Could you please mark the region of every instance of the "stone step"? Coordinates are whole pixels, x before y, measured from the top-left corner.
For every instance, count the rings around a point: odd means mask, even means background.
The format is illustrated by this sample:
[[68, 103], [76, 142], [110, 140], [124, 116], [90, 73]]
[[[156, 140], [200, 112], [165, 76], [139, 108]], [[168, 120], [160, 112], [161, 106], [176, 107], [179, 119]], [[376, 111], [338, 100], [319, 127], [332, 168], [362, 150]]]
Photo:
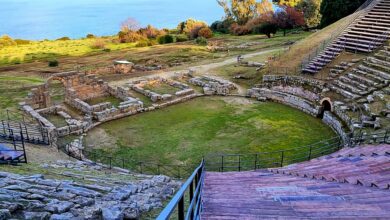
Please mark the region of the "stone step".
[[369, 92], [367, 91], [363, 91], [357, 88], [352, 85], [351, 85], [348, 83], [343, 82], [339, 80], [335, 80], [334, 82], [333, 80], [333, 84], [334, 84], [340, 88], [349, 92], [352, 94], [355, 94], [360, 96], [365, 95]]
[[378, 83], [363, 76], [352, 74], [354, 73], [349, 73], [345, 75], [347, 76], [347, 77], [351, 79], [369, 86], [373, 86], [378, 85]]
[[371, 67], [366, 66], [362, 65], [359, 66], [359, 69], [363, 70], [369, 73], [371, 73], [379, 77], [380, 77], [385, 80], [390, 80], [390, 74], [387, 73], [376, 69], [373, 67], [378, 67], [378, 65], [366, 62], [363, 62], [367, 65], [370, 65]]
[[346, 84], [348, 84], [361, 90], [369, 91], [369, 88], [365, 85], [360, 82], [356, 82], [345, 76], [342, 76], [338, 79], [341, 81]]
[[358, 75], [365, 76], [363, 77], [369, 78], [378, 82], [381, 84], [384, 84], [385, 82], [385, 80], [384, 79], [373, 74], [372, 74], [360, 69], [354, 69], [353, 71]]
[[352, 100], [360, 98], [362, 96], [357, 95], [345, 90], [334, 84], [331, 84], [329, 85], [332, 90], [341, 95], [349, 99], [354, 99]]
[[363, 20], [359, 21], [358, 20], [357, 24], [365, 25], [367, 26], [371, 26], [383, 28], [388, 28], [390, 27], [390, 23], [381, 23], [378, 21], [374, 22], [370, 21], [361, 21]]

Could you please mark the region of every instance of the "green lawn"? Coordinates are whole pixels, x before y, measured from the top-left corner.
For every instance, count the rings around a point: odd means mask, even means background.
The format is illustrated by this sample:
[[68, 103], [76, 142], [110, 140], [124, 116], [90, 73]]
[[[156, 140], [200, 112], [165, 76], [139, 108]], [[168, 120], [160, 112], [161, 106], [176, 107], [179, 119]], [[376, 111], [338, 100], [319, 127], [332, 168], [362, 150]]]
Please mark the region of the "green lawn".
[[151, 161], [166, 164], [191, 164], [198, 163], [203, 156], [212, 153], [249, 153], [266, 152], [289, 149], [306, 145], [335, 136], [331, 129], [325, 125], [318, 119], [290, 107], [274, 103], [260, 103], [241, 98], [204, 97], [156, 111], [142, 114], [106, 123], [90, 132], [86, 140], [86, 146], [94, 146], [95, 150], [107, 156], [112, 155], [121, 158], [132, 159], [138, 161]]
[[119, 106], [122, 101], [123, 103], [123, 101], [113, 96], [103, 96], [105, 97], [92, 98], [94, 99], [87, 100], [87, 103], [91, 105], [95, 105], [107, 102], [110, 102], [114, 107], [118, 107]]
[[181, 89], [176, 88], [164, 83], [156, 83], [154, 84], [148, 84], [145, 86], [144, 87], [145, 90], [149, 90], [155, 92], [159, 94], [174, 94]]

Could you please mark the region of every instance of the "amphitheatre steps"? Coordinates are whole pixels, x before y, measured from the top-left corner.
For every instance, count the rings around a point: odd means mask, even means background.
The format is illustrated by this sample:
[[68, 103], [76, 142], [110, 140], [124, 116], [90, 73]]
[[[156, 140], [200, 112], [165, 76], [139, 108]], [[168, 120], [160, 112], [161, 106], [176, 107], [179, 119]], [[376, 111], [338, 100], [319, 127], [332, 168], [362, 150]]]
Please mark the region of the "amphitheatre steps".
[[[362, 147], [350, 149], [344, 149], [337, 153], [307, 162], [293, 165], [279, 169], [261, 170], [249, 172], [238, 172], [218, 173], [210, 172], [206, 173], [203, 198], [203, 209], [202, 218], [209, 219], [274, 219], [279, 218], [288, 219], [331, 218], [375, 218], [386, 219], [390, 214], [390, 192], [387, 188], [390, 180], [390, 174], [386, 169], [389, 164], [390, 155], [387, 153], [390, 149], [389, 144], [378, 147]], [[308, 178], [302, 178], [304, 173], [313, 174]], [[349, 179], [350, 183], [345, 183], [344, 179]], [[348, 156], [352, 154], [357, 156]]]
[[41, 174], [37, 174], [21, 175], [4, 172], [0, 172], [0, 219], [139, 219], [141, 214], [162, 207], [162, 202], [174, 192], [179, 187], [181, 183], [165, 176], [152, 176], [128, 173], [124, 170], [117, 171], [113, 170], [107, 170], [99, 165], [84, 162], [58, 161], [56, 163], [44, 164], [37, 170], [43, 169], [45, 173], [56, 175], [56, 179], [47, 179]]
[[[344, 50], [362, 53], [371, 53], [377, 48], [384, 44], [384, 42], [390, 38], [390, 3], [386, 0], [373, 1], [372, 5], [365, 9], [366, 11], [360, 16], [336, 39], [321, 53], [309, 63], [303, 70], [303, 72], [311, 73], [311, 74], [319, 72], [322, 68], [328, 64]], [[329, 57], [324, 57], [325, 54], [333, 54]]]
[[377, 147], [358, 147], [355, 149], [349, 149], [316, 159], [310, 160], [312, 161], [292, 165], [279, 169], [272, 169], [271, 171], [275, 173], [291, 175], [315, 179], [360, 185], [385, 189], [389, 189], [390, 185], [390, 174], [387, 169], [390, 165], [390, 145], [383, 145], [375, 149]]

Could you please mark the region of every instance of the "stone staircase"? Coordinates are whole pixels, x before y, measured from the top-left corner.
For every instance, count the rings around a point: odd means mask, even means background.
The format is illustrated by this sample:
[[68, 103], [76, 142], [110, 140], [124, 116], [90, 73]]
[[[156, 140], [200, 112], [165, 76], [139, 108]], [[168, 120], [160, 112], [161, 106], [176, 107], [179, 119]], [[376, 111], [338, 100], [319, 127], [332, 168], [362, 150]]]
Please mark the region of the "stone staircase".
[[278, 169], [263, 170], [248, 172], [214, 173], [209, 171], [206, 175], [203, 198], [203, 209], [202, 218], [207, 219], [342, 219], [388, 219], [390, 215], [389, 185], [390, 181], [390, 172], [389, 168], [390, 160], [390, 145], [383, 145], [378, 147], [361, 147], [350, 149], [344, 149], [336, 153], [306, 162]]
[[18, 174], [7, 172], [1, 172], [0, 166], [0, 219], [50, 219], [54, 220], [75, 219], [140, 219], [143, 213], [147, 213], [154, 209], [162, 207], [162, 202], [175, 192], [181, 183], [165, 176], [152, 176], [130, 173], [123, 170], [115, 171], [106, 169], [98, 165], [84, 162], [59, 161], [39, 166], [18, 169]]
[[346, 74], [342, 74], [343, 72], [349, 65], [344, 63], [340, 65], [338, 69], [332, 69], [330, 75], [331, 82], [327, 85], [330, 89], [343, 96], [347, 99], [355, 100], [366, 97], [373, 92], [379, 90], [388, 86], [390, 81], [390, 59], [383, 55], [390, 52], [390, 47], [385, 47], [374, 55], [369, 57], [359, 64], [355, 65], [355, 68], [349, 71], [347, 70]]
[[22, 137], [25, 142], [26, 142], [34, 144], [39, 144], [48, 145], [49, 143], [49, 138], [47, 132], [43, 131], [41, 127], [37, 124], [30, 124], [18, 122], [10, 120], [0, 120], [0, 138], [6, 139], [10, 139], [13, 138], [18, 141], [21, 141]]
[[365, 53], [370, 53], [379, 47], [390, 38], [390, 0], [374, 0], [363, 12], [358, 18], [329, 45], [325, 49], [324, 51], [319, 54], [304, 67], [303, 72], [308, 73], [314, 74], [320, 71], [325, 66], [328, 64], [344, 50]]

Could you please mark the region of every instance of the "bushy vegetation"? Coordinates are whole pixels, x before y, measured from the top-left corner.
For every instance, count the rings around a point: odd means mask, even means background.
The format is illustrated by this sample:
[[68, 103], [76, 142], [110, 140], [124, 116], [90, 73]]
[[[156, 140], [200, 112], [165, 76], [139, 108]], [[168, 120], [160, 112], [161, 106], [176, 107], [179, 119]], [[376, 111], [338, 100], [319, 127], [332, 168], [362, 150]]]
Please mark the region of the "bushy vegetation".
[[195, 39], [195, 43], [199, 45], [206, 46], [208, 43], [207, 39], [204, 37], [197, 37], [199, 38]]
[[166, 35], [159, 36], [157, 39], [158, 43], [161, 44], [165, 44], [174, 43], [176, 39], [174, 38], [176, 37], [170, 34], [166, 34]]
[[57, 67], [59, 65], [59, 61], [55, 59], [51, 60], [48, 61], [48, 66], [51, 67]]

